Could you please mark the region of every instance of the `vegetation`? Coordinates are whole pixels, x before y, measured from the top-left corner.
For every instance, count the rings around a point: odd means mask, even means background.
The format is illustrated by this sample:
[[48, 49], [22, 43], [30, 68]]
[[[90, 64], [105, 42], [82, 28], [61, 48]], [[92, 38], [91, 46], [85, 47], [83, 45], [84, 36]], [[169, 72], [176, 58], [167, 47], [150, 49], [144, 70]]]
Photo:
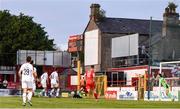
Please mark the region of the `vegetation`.
[[18, 16], [10, 14], [10, 12], [6, 10], [2, 11], [0, 11], [0, 65], [14, 65], [16, 62], [16, 54], [17, 50], [22, 50], [20, 49], [27, 50], [54, 50], [54, 45], [53, 40], [49, 40], [48, 37], [47, 32], [44, 31], [44, 27], [41, 26], [41, 24], [38, 24], [33, 21], [33, 17], [28, 16], [21, 13]]
[[178, 7], [179, 6], [172, 2], [169, 2], [168, 6], [170, 9], [174, 9]]

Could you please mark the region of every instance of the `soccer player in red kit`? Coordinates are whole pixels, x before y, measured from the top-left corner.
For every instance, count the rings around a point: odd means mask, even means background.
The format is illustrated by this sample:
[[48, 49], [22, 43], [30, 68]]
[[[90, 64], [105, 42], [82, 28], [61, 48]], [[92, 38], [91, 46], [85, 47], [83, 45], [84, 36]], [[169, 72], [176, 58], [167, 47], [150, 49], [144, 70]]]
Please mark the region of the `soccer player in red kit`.
[[97, 102], [98, 97], [97, 96], [95, 85], [95, 78], [94, 65], [91, 65], [91, 67], [90, 71], [87, 70], [85, 74], [86, 85], [86, 89], [88, 92], [89, 94], [91, 90], [92, 92], [93, 90], [94, 96]]

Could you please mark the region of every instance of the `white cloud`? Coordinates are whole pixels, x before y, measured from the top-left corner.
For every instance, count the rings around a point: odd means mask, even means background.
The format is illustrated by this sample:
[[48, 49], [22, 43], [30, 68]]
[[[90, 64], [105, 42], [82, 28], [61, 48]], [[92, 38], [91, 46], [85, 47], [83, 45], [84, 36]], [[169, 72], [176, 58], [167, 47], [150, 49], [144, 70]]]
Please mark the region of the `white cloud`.
[[65, 44], [56, 45], [63, 51], [67, 51], [68, 47], [68, 44], [64, 43]]

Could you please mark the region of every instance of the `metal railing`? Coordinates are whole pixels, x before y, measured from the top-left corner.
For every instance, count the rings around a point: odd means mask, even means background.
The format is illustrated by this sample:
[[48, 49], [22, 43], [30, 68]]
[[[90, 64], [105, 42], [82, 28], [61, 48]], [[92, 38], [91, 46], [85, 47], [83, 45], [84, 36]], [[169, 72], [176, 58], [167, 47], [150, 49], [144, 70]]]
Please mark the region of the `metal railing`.
[[138, 88], [138, 80], [134, 81], [131, 81], [121, 80], [119, 81], [107, 81], [108, 87], [135, 87], [136, 91]]
[[0, 71], [15, 71], [16, 70], [15, 66], [0, 66]]
[[112, 67], [114, 68], [125, 67], [132, 66], [143, 65], [147, 65], [148, 63], [148, 58], [146, 57], [142, 58], [134, 57], [131, 57], [127, 58], [116, 58], [112, 59]]

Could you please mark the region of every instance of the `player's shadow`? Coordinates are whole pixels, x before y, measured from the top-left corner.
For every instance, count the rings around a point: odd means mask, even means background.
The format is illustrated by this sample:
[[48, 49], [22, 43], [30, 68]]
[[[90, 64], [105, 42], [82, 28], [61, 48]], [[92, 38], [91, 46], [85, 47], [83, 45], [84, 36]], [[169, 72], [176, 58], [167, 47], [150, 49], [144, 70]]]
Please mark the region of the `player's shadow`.
[[74, 94], [72, 97], [75, 98], [82, 98], [78, 92], [76, 90]]

